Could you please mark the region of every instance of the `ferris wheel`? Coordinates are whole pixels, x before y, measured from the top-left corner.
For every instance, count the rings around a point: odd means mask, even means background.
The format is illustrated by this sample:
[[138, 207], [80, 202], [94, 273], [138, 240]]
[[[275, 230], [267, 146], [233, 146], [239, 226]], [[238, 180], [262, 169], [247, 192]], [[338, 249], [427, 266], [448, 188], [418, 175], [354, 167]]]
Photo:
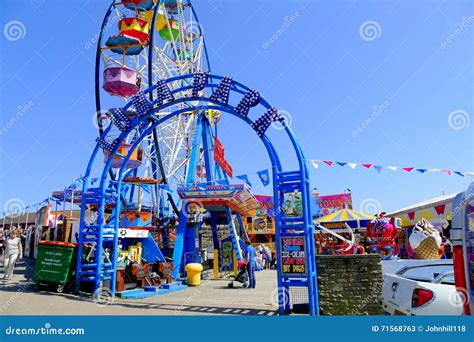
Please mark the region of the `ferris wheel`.
[[[190, 0], [113, 0], [104, 18], [99, 36], [96, 59], [95, 78], [96, 106], [99, 134], [104, 132], [106, 119], [113, 119], [110, 114], [101, 108], [121, 107], [142, 89], [146, 89], [160, 80], [198, 72], [210, 72], [210, 67], [203, 32]], [[178, 109], [182, 110], [181, 114], [156, 129], [143, 141], [135, 162], [129, 165], [133, 176], [142, 176], [157, 179], [163, 184], [183, 184], [185, 180], [193, 135], [197, 114], [190, 103], [177, 104]], [[182, 80], [177, 80], [168, 85], [172, 91], [183, 86]], [[127, 138], [127, 143], [131, 144], [140, 134], [139, 129]], [[148, 93], [150, 102], [156, 99], [158, 91]], [[114, 132], [109, 132], [108, 137], [118, 136], [121, 132], [113, 127]], [[126, 155], [127, 144], [123, 144], [123, 151]], [[136, 114], [132, 111], [126, 114], [131, 117]], [[162, 112], [158, 116], [165, 116], [170, 113]], [[155, 195], [155, 199], [159, 197], [157, 186]], [[111, 171], [110, 175], [113, 180], [116, 175]]]

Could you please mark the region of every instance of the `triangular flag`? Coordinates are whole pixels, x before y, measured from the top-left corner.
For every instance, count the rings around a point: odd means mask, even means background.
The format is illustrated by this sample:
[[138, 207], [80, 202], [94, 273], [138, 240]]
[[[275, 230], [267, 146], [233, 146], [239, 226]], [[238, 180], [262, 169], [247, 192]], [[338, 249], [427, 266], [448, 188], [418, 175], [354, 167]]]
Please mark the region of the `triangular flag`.
[[470, 175], [469, 176], [474, 178], [474, 172], [465, 172], [466, 175]]
[[249, 180], [247, 175], [239, 175], [241, 176], [237, 176], [235, 177], [242, 180], [250, 187], [252, 186]]
[[402, 168], [402, 169], [409, 173], [410, 172], [415, 168], [412, 167], [406, 167]]
[[439, 169], [428, 169], [428, 171], [433, 172], [438, 172], [441, 170]]
[[348, 163], [348, 166], [352, 168], [353, 169], [355, 169], [357, 165], [357, 163]]
[[377, 172], [380, 173], [381, 173], [382, 167], [383, 166], [374, 166], [374, 170], [375, 168]]
[[450, 176], [452, 175], [452, 171], [450, 170], [441, 170], [441, 172], [446, 174]]
[[464, 177], [464, 173], [460, 171], [454, 171], [454, 173], [462, 177]]
[[439, 205], [434, 207], [437, 214], [437, 215], [441, 215], [444, 214], [445, 209], [446, 205], [444, 203], [443, 205]]
[[341, 166], [344, 166], [348, 163], [344, 162], [337, 162], [337, 164]]
[[421, 173], [424, 173], [428, 170], [426, 169], [417, 169], [415, 170]]
[[387, 168], [393, 171], [397, 171], [398, 167], [394, 166], [388, 166]]
[[361, 164], [362, 166], [368, 169], [370, 169], [372, 166], [372, 164]]
[[323, 162], [330, 166], [334, 165], [333, 164], [333, 162], [331, 161], [325, 161]]
[[415, 214], [415, 212], [410, 212], [409, 211], [408, 216], [410, 220], [414, 220]]
[[258, 171], [257, 173], [259, 177], [262, 182], [263, 185], [266, 186], [270, 184], [270, 180], [269, 171], [267, 170], [261, 170], [263, 171]]
[[311, 162], [314, 168], [317, 169], [319, 168], [319, 165], [321, 161], [319, 160], [311, 160]]

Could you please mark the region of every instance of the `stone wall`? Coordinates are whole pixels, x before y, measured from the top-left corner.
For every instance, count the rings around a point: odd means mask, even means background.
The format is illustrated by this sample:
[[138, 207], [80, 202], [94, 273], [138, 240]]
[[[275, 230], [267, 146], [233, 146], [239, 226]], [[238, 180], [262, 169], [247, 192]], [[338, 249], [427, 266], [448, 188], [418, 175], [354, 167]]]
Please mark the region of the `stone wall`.
[[380, 259], [380, 255], [317, 255], [318, 281], [320, 309], [322, 315], [383, 315], [381, 297], [383, 282], [383, 276]]

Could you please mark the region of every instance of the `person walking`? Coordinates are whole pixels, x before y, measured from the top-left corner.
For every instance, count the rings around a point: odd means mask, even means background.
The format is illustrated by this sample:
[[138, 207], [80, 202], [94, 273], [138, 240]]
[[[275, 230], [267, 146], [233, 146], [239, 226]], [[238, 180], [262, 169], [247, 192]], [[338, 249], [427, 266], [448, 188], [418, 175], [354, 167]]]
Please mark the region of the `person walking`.
[[265, 245], [264, 244], [263, 251], [264, 249], [265, 261], [265, 269], [271, 269], [272, 261], [272, 253], [269, 247]]
[[21, 242], [20, 238], [16, 229], [12, 229], [10, 233], [10, 237], [5, 241], [4, 262], [4, 270], [5, 274], [3, 279], [9, 281], [7, 280], [11, 280], [14, 271], [14, 267], [17, 260], [22, 260], [23, 256], [23, 251]]
[[256, 286], [255, 271], [255, 265], [256, 267], [255, 260], [255, 249], [251, 246], [250, 241], [247, 240], [245, 243], [246, 243], [246, 253], [247, 267], [247, 271], [249, 278], [249, 284], [248, 288], [255, 288]]

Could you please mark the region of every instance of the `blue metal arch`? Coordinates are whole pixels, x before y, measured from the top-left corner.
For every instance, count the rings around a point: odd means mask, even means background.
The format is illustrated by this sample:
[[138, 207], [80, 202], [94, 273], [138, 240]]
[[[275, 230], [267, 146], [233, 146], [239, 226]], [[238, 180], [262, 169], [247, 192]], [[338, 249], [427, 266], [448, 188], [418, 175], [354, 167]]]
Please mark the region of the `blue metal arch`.
[[[174, 111], [162, 118], [158, 118], [154, 114], [175, 105], [186, 102], [197, 101], [199, 105], [193, 106], [193, 110], [213, 109], [228, 113], [241, 119], [250, 126], [253, 122], [250, 118], [241, 116], [232, 105], [212, 102], [208, 97], [195, 97], [185, 96], [159, 106], [152, 102], [152, 110], [145, 116], [134, 118], [128, 130], [121, 133], [118, 139], [118, 143], [110, 153], [103, 169], [100, 181], [101, 197], [100, 197], [98, 222], [103, 225], [104, 219], [104, 210], [106, 199], [106, 190], [107, 175], [111, 167], [111, 163], [121, 145], [132, 131], [146, 120], [148, 124], [146, 128], [130, 147], [128, 155], [124, 159], [116, 180], [116, 192], [120, 194], [121, 190], [121, 183], [124, 177], [127, 163], [131, 157], [133, 152], [148, 135], [161, 124], [181, 113], [189, 111], [189, 107]], [[310, 194], [309, 177], [307, 166], [302, 150], [293, 132], [283, 120], [282, 124], [290, 140], [297, 156], [299, 167], [297, 173], [291, 173], [291, 177], [301, 179], [301, 193], [303, 206], [302, 231], [298, 236], [304, 236], [307, 255], [308, 274], [306, 282], [291, 280], [285, 280], [281, 271], [281, 267], [278, 267], [278, 284], [280, 311], [282, 315], [289, 306], [285, 297], [290, 286], [307, 286], [308, 292], [310, 314], [318, 314], [317, 284], [315, 260], [314, 234], [311, 211], [309, 203]], [[276, 150], [268, 137], [264, 135], [261, 139], [266, 149], [272, 164], [274, 200], [275, 209], [280, 207], [283, 197], [282, 188], [286, 176]], [[283, 225], [284, 219], [279, 208], [276, 215], [276, 242], [277, 252], [280, 251], [280, 234], [286, 230], [291, 230], [291, 226], [280, 229]], [[97, 144], [93, 152], [86, 171], [83, 189], [83, 195], [87, 192], [89, 185], [89, 177], [100, 146]], [[231, 91], [244, 94], [251, 89], [236, 81], [232, 81]], [[166, 84], [178, 80], [186, 81], [193, 78], [194, 74], [189, 74], [164, 80]], [[273, 108], [270, 103], [262, 96], [259, 105], [267, 109]], [[192, 85], [188, 85], [172, 91], [174, 96], [184, 91], [191, 89]], [[81, 211], [81, 222], [84, 218], [86, 196], [82, 197], [83, 201]], [[121, 208], [120, 198], [116, 196], [115, 209], [118, 214]], [[209, 79], [213, 81], [220, 81], [223, 76], [209, 75]], [[156, 89], [157, 85], [153, 85], [143, 92], [147, 94]], [[119, 224], [119, 214], [114, 217], [114, 227], [117, 228]], [[218, 83], [208, 83], [205, 87], [211, 89], [217, 87]], [[116, 260], [116, 248], [114, 248], [112, 263]], [[131, 101], [122, 110], [127, 110], [132, 106]], [[102, 136], [106, 137], [111, 127], [108, 127]], [[118, 236], [116, 233], [114, 243], [116, 247], [118, 242]], [[112, 292], [115, 293], [115, 282], [112, 281]], [[103, 242], [99, 237], [98, 244], [100, 247]], [[200, 103], [212, 103], [212, 105], [204, 105]], [[97, 288], [100, 283], [97, 279]]]

